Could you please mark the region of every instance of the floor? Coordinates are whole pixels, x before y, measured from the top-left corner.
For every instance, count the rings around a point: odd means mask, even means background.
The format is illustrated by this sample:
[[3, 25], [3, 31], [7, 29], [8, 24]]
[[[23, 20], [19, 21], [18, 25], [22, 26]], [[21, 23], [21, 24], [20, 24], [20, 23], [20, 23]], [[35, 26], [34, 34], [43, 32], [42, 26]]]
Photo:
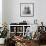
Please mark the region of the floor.
[[42, 46], [46, 46], [46, 45], [39, 45]]
[[39, 45], [38, 42], [32, 42], [32, 46], [46, 46], [46, 45]]
[[[46, 46], [46, 45], [39, 45], [42, 46]], [[4, 46], [5, 45], [0, 45], [0, 46]], [[33, 46], [35, 46], [34, 44]], [[37, 44], [37, 46], [38, 46], [38, 45]]]
[[4, 46], [5, 45], [0, 45], [0, 46]]

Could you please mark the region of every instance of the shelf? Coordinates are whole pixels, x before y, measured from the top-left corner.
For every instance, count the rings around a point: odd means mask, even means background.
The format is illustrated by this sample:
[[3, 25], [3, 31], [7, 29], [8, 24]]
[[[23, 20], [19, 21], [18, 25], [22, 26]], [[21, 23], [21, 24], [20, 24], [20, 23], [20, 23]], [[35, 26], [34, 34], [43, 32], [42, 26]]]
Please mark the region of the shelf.
[[14, 32], [9, 32], [12, 33], [16, 33]]
[[[23, 34], [21, 35], [25, 36], [26, 32], [26, 28], [32, 26], [30, 25], [9, 25], [10, 29], [10, 33], [15, 33], [14, 30], [15, 30], [17, 35]], [[12, 31], [14, 32], [11, 32]]]
[[15, 32], [18, 33], [24, 33], [22, 32]]
[[30, 25], [8, 25], [11, 26], [32, 26]]
[[[18, 33], [24, 33], [22, 32], [15, 32]], [[14, 32], [9, 32], [12, 33], [16, 33]]]

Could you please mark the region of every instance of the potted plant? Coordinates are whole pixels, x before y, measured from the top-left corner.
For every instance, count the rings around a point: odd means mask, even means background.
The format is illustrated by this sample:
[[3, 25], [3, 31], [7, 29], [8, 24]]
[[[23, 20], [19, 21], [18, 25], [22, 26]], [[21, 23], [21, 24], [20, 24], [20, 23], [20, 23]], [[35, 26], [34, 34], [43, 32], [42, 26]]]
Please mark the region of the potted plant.
[[8, 31], [6, 22], [4, 25], [3, 23], [3, 31], [0, 31], [0, 44], [4, 44], [4, 41], [7, 36]]

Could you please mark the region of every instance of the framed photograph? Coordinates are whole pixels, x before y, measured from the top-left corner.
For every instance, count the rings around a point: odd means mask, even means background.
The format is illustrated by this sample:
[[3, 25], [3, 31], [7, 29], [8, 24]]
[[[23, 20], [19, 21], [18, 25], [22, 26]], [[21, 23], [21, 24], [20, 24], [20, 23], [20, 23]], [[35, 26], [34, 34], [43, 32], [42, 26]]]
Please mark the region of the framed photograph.
[[20, 3], [20, 16], [23, 17], [33, 17], [34, 15], [34, 3]]

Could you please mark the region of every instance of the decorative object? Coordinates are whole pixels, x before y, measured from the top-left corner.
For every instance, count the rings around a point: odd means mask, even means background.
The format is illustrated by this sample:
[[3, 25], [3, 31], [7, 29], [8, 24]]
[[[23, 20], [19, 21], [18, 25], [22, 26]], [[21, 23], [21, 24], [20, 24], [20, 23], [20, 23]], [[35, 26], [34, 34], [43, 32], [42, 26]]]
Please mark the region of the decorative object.
[[7, 26], [7, 24], [5, 22], [3, 25], [3, 29], [4, 30], [0, 31], [0, 44], [4, 44], [5, 39], [7, 36], [8, 31]]
[[0, 44], [4, 44], [4, 42], [5, 38], [0, 38]]
[[37, 24], [37, 19], [35, 19], [34, 22], [34, 24]]
[[1, 33], [0, 38], [6, 38], [7, 36], [8, 29], [7, 28], [7, 24], [5, 22], [3, 25], [3, 31]]
[[20, 3], [20, 16], [23, 17], [30, 17], [34, 16], [34, 3]]
[[26, 32], [26, 37], [28, 40], [32, 39], [32, 32], [30, 32], [30, 27], [27, 27]]

